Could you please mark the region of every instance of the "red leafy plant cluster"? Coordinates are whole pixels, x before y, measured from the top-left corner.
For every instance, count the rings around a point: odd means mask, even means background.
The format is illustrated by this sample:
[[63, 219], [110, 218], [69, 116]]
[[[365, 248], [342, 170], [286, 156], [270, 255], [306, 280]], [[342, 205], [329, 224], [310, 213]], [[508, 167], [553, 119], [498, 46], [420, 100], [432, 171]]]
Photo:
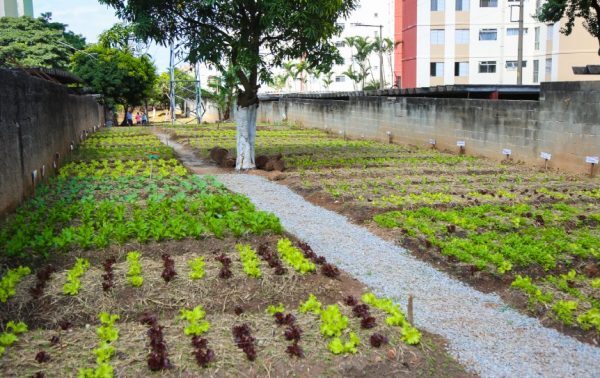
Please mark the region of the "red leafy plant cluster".
[[38, 363], [44, 363], [50, 361], [50, 355], [44, 351], [41, 351], [36, 354], [35, 359]]
[[219, 274], [219, 277], [223, 279], [227, 279], [232, 278], [233, 274], [231, 270], [231, 263], [232, 263], [231, 259], [224, 254], [222, 254], [216, 257], [217, 262], [218, 261], [223, 265]]
[[31, 287], [30, 290], [31, 295], [35, 298], [39, 298], [42, 295], [46, 285], [51, 276], [56, 270], [54, 266], [49, 265], [44, 268], [38, 271], [36, 275], [37, 279], [35, 286]]
[[208, 340], [199, 336], [195, 335], [192, 339], [192, 344], [196, 349], [193, 353], [196, 359], [198, 364], [204, 368], [205, 368], [212, 362], [217, 358], [213, 350], [208, 348]]
[[57, 336], [55, 335], [51, 337], [49, 341], [51, 346], [55, 346], [59, 344], [60, 342], [60, 338]]
[[378, 348], [388, 343], [388, 341], [387, 337], [378, 333], [374, 333], [370, 338], [370, 343], [372, 347]]
[[103, 267], [105, 272], [102, 276], [103, 280], [102, 286], [104, 291], [106, 292], [111, 290], [111, 289], [114, 285], [114, 272], [113, 267], [116, 262], [116, 258], [112, 257], [108, 259], [103, 263]]
[[357, 300], [352, 296], [348, 296], [345, 301], [347, 305], [353, 307], [353, 313], [355, 317], [361, 318], [361, 328], [366, 329], [370, 329], [376, 327], [376, 319], [371, 315], [369, 310], [369, 306], [365, 304], [359, 304]]
[[72, 327], [72, 323], [67, 320], [62, 320], [58, 322], [59, 327], [64, 331], [65, 331], [71, 328]]
[[287, 347], [286, 351], [290, 356], [294, 356], [300, 358], [304, 357], [304, 353], [302, 348], [300, 347], [299, 342], [301, 338], [302, 332], [301, 328], [295, 324], [296, 319], [293, 315], [289, 313], [285, 315], [279, 311], [274, 314], [275, 321], [278, 326], [288, 326], [284, 332], [284, 336], [288, 341], [292, 341], [292, 344]]
[[338, 268], [332, 264], [328, 263], [325, 257], [317, 255], [308, 244], [303, 242], [299, 242], [298, 244], [303, 253], [305, 257], [309, 259], [316, 264], [321, 266], [321, 273], [327, 277], [332, 278], [336, 278], [341, 274]]
[[172, 366], [168, 358], [167, 349], [163, 334], [163, 327], [158, 325], [156, 314], [146, 313], [140, 317], [140, 323], [150, 326], [150, 327], [147, 333], [150, 339], [150, 343], [151, 351], [148, 356], [147, 362], [150, 369], [154, 371], [170, 369]]
[[255, 338], [251, 336], [250, 327], [246, 324], [242, 324], [244, 325], [234, 326], [232, 330], [234, 338], [236, 345], [246, 354], [248, 361], [254, 361], [256, 358], [256, 352], [254, 342], [255, 342]]
[[285, 275], [287, 271], [283, 266], [278, 254], [270, 250], [267, 244], [263, 243], [258, 247], [257, 254], [265, 261], [266, 261], [271, 268], [275, 269], [274, 272], [277, 275]]
[[174, 268], [175, 265], [174, 261], [169, 254], [163, 254], [162, 257], [164, 268], [161, 276], [165, 281], [166, 282], [170, 282], [177, 274]]

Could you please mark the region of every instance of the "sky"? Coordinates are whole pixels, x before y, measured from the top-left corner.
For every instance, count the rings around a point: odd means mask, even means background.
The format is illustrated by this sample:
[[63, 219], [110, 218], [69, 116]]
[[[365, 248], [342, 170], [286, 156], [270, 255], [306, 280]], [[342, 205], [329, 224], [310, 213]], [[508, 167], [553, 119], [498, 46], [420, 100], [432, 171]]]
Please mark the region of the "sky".
[[[53, 21], [60, 22], [68, 25], [67, 29], [84, 36], [89, 43], [97, 42], [100, 33], [119, 21], [113, 9], [105, 5], [100, 4], [97, 0], [34, 0], [33, 4], [35, 17], [39, 17], [42, 13], [51, 12]], [[160, 46], [151, 45], [148, 52], [154, 60], [159, 72], [167, 70], [169, 63], [169, 53], [168, 49]]]

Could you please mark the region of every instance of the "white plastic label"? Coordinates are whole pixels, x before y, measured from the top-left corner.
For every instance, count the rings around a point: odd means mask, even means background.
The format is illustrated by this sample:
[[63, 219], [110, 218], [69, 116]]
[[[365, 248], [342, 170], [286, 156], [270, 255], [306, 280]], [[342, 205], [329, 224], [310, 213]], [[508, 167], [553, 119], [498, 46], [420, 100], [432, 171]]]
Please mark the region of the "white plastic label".
[[73, 144], [70, 144], [70, 150], [73, 151], [74, 149], [74, 148]]
[[503, 155], [512, 155], [512, 153], [511, 149], [503, 149], [502, 152]]
[[436, 144], [436, 140], [434, 139], [429, 139], [429, 144], [434, 145]]
[[540, 156], [541, 156], [542, 159], [547, 160], [551, 160], [552, 156], [551, 154], [546, 152], [542, 152]]
[[596, 156], [587, 156], [586, 159], [586, 163], [593, 164], [599, 164], [600, 162], [600, 157]]
[[457, 141], [457, 146], [460, 147], [465, 147], [466, 145], [465, 141]]
[[33, 170], [32, 173], [32, 177], [34, 181], [36, 179], [38, 175], [38, 171], [37, 170]]

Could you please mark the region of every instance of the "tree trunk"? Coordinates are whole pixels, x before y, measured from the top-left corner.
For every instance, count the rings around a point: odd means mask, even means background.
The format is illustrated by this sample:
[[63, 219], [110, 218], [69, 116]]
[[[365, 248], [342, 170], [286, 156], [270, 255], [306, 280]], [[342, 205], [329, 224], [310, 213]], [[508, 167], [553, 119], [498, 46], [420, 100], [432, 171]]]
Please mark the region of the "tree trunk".
[[256, 131], [256, 121], [258, 104], [255, 103], [245, 107], [239, 105], [235, 114], [237, 129], [237, 151], [236, 170], [242, 170], [255, 169], [255, 154], [254, 150]]
[[121, 126], [125, 126], [129, 125], [127, 123], [127, 117], [128, 105], [125, 105], [124, 110], [124, 116], [123, 120], [121, 124]]

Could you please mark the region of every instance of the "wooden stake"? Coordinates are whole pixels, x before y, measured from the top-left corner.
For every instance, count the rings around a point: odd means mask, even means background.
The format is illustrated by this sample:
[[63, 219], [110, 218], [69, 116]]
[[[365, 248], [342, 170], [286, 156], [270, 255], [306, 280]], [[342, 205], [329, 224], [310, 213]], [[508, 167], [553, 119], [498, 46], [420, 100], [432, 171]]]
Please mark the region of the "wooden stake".
[[548, 161], [549, 160], [545, 159], [545, 167], [544, 167], [547, 172], [548, 166]]
[[413, 311], [413, 296], [409, 294], [407, 311], [408, 313], [408, 322], [412, 325], [410, 326], [414, 326]]
[[591, 163], [590, 177], [593, 178], [594, 176], [594, 172], [595, 164], [593, 163]]

